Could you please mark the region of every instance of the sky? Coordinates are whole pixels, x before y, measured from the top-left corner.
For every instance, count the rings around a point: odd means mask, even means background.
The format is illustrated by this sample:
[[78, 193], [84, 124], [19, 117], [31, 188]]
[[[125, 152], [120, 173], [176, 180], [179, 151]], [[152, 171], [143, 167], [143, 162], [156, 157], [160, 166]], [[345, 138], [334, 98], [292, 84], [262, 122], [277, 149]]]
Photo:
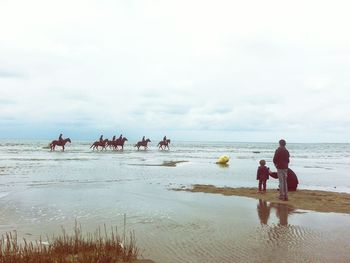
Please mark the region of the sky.
[[350, 142], [350, 66], [349, 1], [297, 0], [293, 1], [249, 0], [245, 1], [223, 0], [210, 1], [200, 0], [155, 1], [77, 0], [71, 1], [31, 0], [0, 0], [0, 138], [30, 138], [43, 139], [56, 138], [62, 132], [66, 138], [94, 140], [102, 134], [108, 137], [122, 133], [130, 139], [140, 138], [144, 135], [156, 139], [166, 135], [174, 140], [189, 140], [275, 142], [284, 137], [288, 142]]

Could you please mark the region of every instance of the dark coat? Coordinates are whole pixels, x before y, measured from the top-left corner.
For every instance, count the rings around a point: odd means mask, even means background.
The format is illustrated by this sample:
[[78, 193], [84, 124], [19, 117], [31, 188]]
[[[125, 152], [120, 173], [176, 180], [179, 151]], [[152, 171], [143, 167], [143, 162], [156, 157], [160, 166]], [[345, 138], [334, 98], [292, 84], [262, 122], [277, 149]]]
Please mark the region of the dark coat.
[[268, 180], [269, 176], [269, 168], [265, 166], [259, 166], [257, 172], [257, 180]]
[[298, 179], [296, 175], [292, 170], [288, 168], [287, 179], [287, 183], [288, 191], [296, 191], [297, 186], [299, 182], [298, 183]]
[[285, 147], [281, 146], [280, 147], [276, 149], [273, 160], [273, 162], [275, 165], [277, 169], [288, 169], [289, 159], [290, 156], [288, 151]]
[[[288, 191], [296, 191], [298, 184], [298, 179], [294, 171], [289, 168], [288, 167], [287, 178], [287, 183]], [[273, 172], [269, 175], [271, 175], [271, 177], [278, 179], [278, 177], [277, 172]]]

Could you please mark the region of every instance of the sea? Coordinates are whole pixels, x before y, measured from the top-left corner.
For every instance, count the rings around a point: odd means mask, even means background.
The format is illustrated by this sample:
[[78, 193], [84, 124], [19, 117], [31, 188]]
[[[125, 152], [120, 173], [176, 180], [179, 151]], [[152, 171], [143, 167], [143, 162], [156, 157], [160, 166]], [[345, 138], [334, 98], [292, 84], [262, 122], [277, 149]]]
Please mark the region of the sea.
[[[264, 159], [271, 170], [276, 171], [271, 159], [278, 143], [216, 142], [190, 142], [172, 141], [169, 150], [159, 150], [153, 140], [147, 150], [133, 148], [134, 142], [128, 141], [123, 150], [113, 150], [93, 151], [89, 141], [72, 141], [63, 153], [58, 147], [53, 153], [48, 147], [48, 140], [0, 140], [0, 234], [16, 231], [18, 237], [32, 240], [61, 233], [62, 227], [70, 232], [77, 221], [87, 233], [93, 231], [100, 226], [117, 226], [120, 232], [135, 233], [137, 244], [140, 250], [140, 257], [162, 262], [350, 262], [350, 215], [337, 213], [321, 213], [295, 209], [291, 207], [243, 197], [173, 191], [177, 188], [190, 187], [194, 184], [211, 184], [217, 186], [242, 187], [257, 187], [256, 172], [260, 160]], [[287, 145], [291, 157], [290, 168], [297, 174], [299, 181], [298, 188], [350, 193], [350, 144], [317, 143], [313, 144], [291, 143]], [[216, 160], [222, 155], [231, 156], [227, 166], [217, 165]], [[275, 179], [269, 179], [266, 188], [277, 189], [279, 182]]]

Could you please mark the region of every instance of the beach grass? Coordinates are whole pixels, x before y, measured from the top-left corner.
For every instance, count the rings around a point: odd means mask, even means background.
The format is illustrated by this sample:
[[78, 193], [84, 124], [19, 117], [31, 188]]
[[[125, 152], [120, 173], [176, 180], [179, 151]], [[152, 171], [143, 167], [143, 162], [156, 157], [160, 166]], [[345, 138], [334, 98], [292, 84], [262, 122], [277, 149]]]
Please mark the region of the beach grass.
[[246, 188], [242, 187], [238, 188], [224, 187], [217, 187], [213, 185], [208, 185], [196, 184], [189, 188], [184, 187], [180, 188], [172, 189], [178, 191], [197, 192], [217, 194], [220, 194], [228, 196], [239, 196], [259, 199], [275, 203], [281, 203], [299, 209], [316, 211], [317, 212], [326, 212], [345, 213], [350, 214], [350, 194], [346, 193], [342, 193], [316, 190], [306, 190], [302, 189], [288, 193], [289, 201], [283, 201], [279, 200], [279, 192], [275, 189], [269, 189], [265, 192], [258, 192], [256, 188]]
[[132, 231], [128, 237], [120, 237], [117, 232], [117, 228], [112, 228], [108, 232], [105, 225], [103, 229], [99, 228], [93, 233], [89, 233], [83, 234], [81, 226], [76, 223], [73, 234], [68, 234], [62, 227], [62, 233], [57, 236], [47, 237], [45, 242], [41, 238], [36, 241], [18, 240], [16, 232], [6, 233], [1, 237], [0, 244], [0, 263], [15, 263], [19, 262], [30, 263], [73, 263], [77, 262], [100, 263], [123, 262], [152, 262], [150, 261], [136, 260], [139, 254], [139, 250], [136, 246], [135, 234]]

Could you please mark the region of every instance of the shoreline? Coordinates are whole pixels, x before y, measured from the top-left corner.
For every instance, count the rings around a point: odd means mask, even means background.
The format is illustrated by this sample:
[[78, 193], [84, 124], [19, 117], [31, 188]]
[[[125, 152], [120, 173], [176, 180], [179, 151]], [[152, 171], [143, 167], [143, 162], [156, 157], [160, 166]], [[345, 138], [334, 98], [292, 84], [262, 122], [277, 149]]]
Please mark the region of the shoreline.
[[289, 201], [283, 201], [278, 199], [279, 193], [276, 189], [269, 189], [264, 193], [258, 193], [256, 188], [245, 188], [217, 187], [213, 185], [194, 184], [191, 188], [174, 188], [170, 190], [198, 193], [199, 192], [203, 193], [220, 194], [227, 196], [238, 196], [264, 200], [269, 202], [282, 204], [294, 207], [295, 209], [309, 210], [317, 212], [329, 212], [350, 214], [350, 194], [315, 190], [299, 190], [292, 192], [288, 192]]

